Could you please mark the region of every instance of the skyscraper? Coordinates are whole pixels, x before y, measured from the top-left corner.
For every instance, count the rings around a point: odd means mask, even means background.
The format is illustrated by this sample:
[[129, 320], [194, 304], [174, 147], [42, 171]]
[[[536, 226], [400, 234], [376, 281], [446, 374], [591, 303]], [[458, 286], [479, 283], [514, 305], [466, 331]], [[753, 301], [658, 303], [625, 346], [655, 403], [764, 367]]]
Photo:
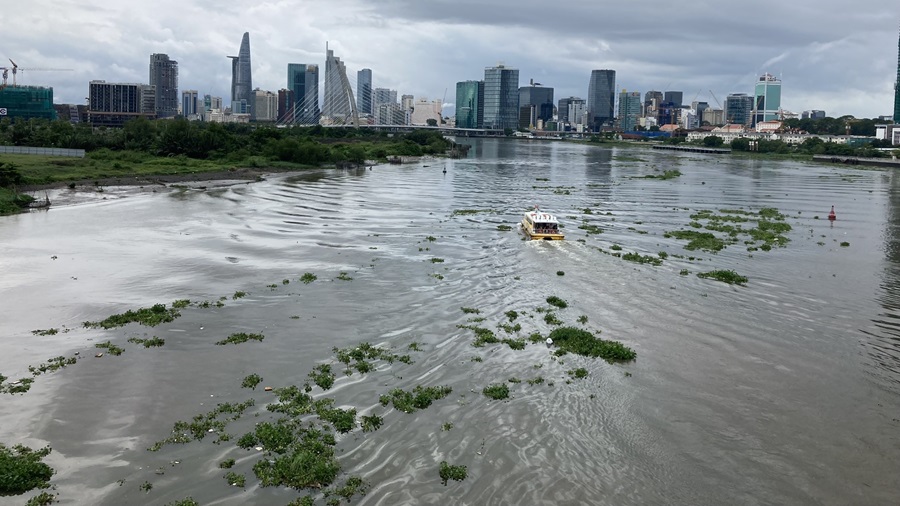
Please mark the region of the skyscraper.
[[681, 108], [683, 105], [683, 91], [665, 91], [663, 102], [667, 103], [671, 103], [675, 108]]
[[234, 110], [235, 102], [243, 101], [240, 108], [243, 108], [243, 104], [249, 104], [252, 102], [251, 97], [252, 87], [251, 64], [249, 33], [244, 32], [239, 50], [238, 56], [229, 56], [232, 60], [232, 74], [231, 93], [232, 107]]
[[766, 73], [759, 77], [755, 87], [755, 100], [753, 110], [753, 124], [765, 121], [777, 120], [779, 117], [781, 94], [781, 80], [770, 74]]
[[508, 68], [503, 65], [485, 68], [484, 79], [484, 100], [483, 127], [490, 129], [515, 129], [518, 125], [518, 93], [519, 73], [518, 69]]
[[619, 101], [618, 116], [621, 130], [626, 132], [636, 130], [641, 115], [642, 105], [641, 96], [639, 92], [628, 92], [624, 89], [619, 95]]
[[456, 128], [480, 128], [483, 120], [483, 109], [484, 81], [469, 81], [457, 82], [456, 87]]
[[545, 87], [538, 83], [534, 83], [532, 79], [528, 86], [519, 87], [519, 107], [534, 107], [533, 120], [529, 122], [535, 127], [538, 119], [544, 122], [552, 120], [553, 114], [554, 103], [553, 99], [554, 89], [550, 87]]
[[177, 61], [172, 60], [165, 54], [153, 54], [150, 56], [149, 75], [149, 84], [156, 87], [156, 95], [154, 107], [155, 113], [158, 118], [167, 118], [176, 116], [178, 112], [178, 65]]
[[182, 114], [185, 118], [198, 115], [198, 102], [199, 96], [197, 90], [184, 90], [182, 93]]
[[895, 84], [895, 95], [894, 110], [893, 119], [894, 123], [900, 123], [900, 38], [898, 38], [898, 55], [897, 74], [897, 78]]
[[319, 120], [318, 89], [318, 65], [289, 63], [287, 69], [287, 89], [293, 92], [295, 110], [293, 114], [294, 123], [308, 125], [318, 124]]
[[752, 114], [754, 101], [752, 97], [742, 93], [735, 93], [727, 96], [725, 106], [725, 120], [727, 124], [735, 124], [747, 126], [751, 126], [753, 118]]
[[589, 113], [589, 121], [591, 130], [598, 131], [604, 126], [611, 125], [614, 118], [615, 82], [615, 70], [603, 69], [592, 71], [589, 85], [587, 106]]
[[296, 102], [293, 91], [285, 88], [278, 91], [278, 117], [277, 121], [280, 123], [291, 124], [295, 123], [295, 108]]
[[335, 57], [333, 51], [329, 49], [326, 42], [326, 61], [324, 81], [323, 85], [324, 91], [322, 111], [323, 119], [330, 123], [344, 123], [347, 117], [351, 114], [350, 97], [345, 93], [343, 81], [343, 76], [346, 75], [346, 69], [344, 63], [337, 57]]
[[357, 108], [361, 114], [372, 114], [373, 99], [372, 95], [373, 91], [372, 86], [372, 69], [365, 68], [357, 72]]

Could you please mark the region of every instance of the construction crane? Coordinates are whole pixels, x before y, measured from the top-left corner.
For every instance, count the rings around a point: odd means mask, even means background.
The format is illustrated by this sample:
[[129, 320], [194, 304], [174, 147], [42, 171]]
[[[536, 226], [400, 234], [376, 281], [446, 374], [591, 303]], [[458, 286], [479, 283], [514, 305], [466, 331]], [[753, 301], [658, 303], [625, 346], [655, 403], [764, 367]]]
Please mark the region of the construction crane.
[[17, 86], [17, 73], [20, 71], [73, 71], [74, 69], [44, 68], [20, 68], [13, 60], [9, 59], [12, 67], [0, 67], [2, 71], [2, 85], [0, 85], [0, 90], [6, 88], [8, 84], [9, 71], [12, 70], [13, 82], [13, 87]]

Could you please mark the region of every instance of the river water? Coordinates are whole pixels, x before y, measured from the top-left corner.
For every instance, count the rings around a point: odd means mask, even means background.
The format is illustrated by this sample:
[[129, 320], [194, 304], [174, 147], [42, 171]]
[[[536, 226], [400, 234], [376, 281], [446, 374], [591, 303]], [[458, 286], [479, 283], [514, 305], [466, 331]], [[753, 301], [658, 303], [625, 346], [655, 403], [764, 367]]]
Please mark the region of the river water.
[[[258, 401], [228, 432], [236, 438], [270, 416], [264, 406], [273, 398], [261, 386], [303, 385], [315, 365], [334, 361], [332, 349], [368, 342], [413, 355], [414, 364], [381, 364], [375, 372], [338, 377], [332, 390], [312, 393], [385, 419], [379, 430], [337, 436], [342, 475], [361, 475], [371, 488], [353, 504], [710, 504], [898, 504], [900, 494], [900, 176], [892, 172], [793, 162], [528, 141], [476, 140], [468, 158], [353, 171], [319, 170], [231, 186], [116, 193], [43, 212], [0, 218], [0, 372], [16, 380], [50, 357], [79, 353], [79, 363], [37, 378], [30, 393], [0, 398], [0, 443], [52, 447], [53, 482], [62, 504], [163, 504], [190, 496], [203, 504], [286, 504], [303, 493], [259, 485], [251, 470], [261, 453], [206, 439], [149, 453], [145, 448], [169, 435], [173, 423], [211, 410], [218, 402]], [[499, 344], [476, 349], [463, 307], [478, 308], [484, 325], [504, 338], [505, 311], [518, 311], [521, 337], [552, 330], [538, 310], [550, 294], [566, 299], [570, 306], [555, 313], [566, 325], [581, 326], [635, 348], [638, 360], [620, 365], [569, 355], [554, 361], [545, 344], [530, 344], [520, 352]], [[777, 207], [792, 226], [787, 247], [751, 253], [739, 242], [716, 254], [684, 251], [685, 242], [663, 235], [686, 227], [697, 210]], [[116, 330], [85, 330], [80, 323], [160, 302], [217, 300], [225, 295], [224, 308], [187, 307], [176, 321], [153, 328], [133, 324]], [[378, 404], [379, 394], [416, 385], [449, 385], [453, 393], [410, 415]], [[535, 205], [559, 216], [566, 242], [524, 242], [515, 227], [523, 211]], [[670, 255], [660, 266], [640, 265], [604, 253], [615, 243], [625, 252]], [[730, 268], [750, 279], [744, 288], [696, 277], [694, 273]], [[228, 486], [217, 463], [230, 456], [238, 460], [233, 470], [248, 477], [246, 489]], [[467, 466], [468, 478], [442, 485], [437, 469], [441, 461]], [[235, 332], [262, 332], [265, 340], [223, 347], [212, 344]], [[485, 385], [501, 382], [510, 385], [511, 399], [496, 402], [480, 394]], [[125, 348], [124, 355], [94, 358], [94, 344], [108, 340]], [[148, 349], [126, 342], [127, 337], [164, 337], [166, 346]], [[241, 389], [241, 378], [255, 372], [265, 379], [256, 390]], [[683, 176], [666, 181], [640, 177], [678, 168]], [[567, 370], [587, 368], [588, 378], [569, 380]], [[599, 235], [577, 228], [584, 220], [603, 229]], [[60, 328], [57, 335], [35, 336], [31, 330]], [[307, 271], [319, 278], [308, 285], [297, 281]], [[824, 219], [834, 204], [838, 220]], [[22, 504], [23, 495], [0, 503]]]

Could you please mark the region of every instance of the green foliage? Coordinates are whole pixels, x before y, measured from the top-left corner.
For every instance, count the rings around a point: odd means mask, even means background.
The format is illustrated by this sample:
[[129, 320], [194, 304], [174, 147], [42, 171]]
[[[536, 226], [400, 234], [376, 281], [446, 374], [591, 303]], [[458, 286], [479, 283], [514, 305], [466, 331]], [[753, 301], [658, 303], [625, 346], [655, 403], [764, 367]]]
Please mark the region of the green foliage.
[[336, 376], [332, 371], [330, 364], [320, 364], [313, 369], [309, 374], [309, 376], [317, 386], [324, 390], [328, 390], [333, 386]]
[[315, 429], [310, 428], [296, 430], [289, 444], [276, 451], [277, 456], [273, 459], [260, 459], [252, 469], [263, 486], [283, 486], [298, 489], [319, 489], [329, 486], [335, 479], [340, 469], [340, 465], [335, 457], [333, 447], [335, 443], [333, 436]]
[[156, 304], [149, 308], [141, 308], [136, 311], [130, 310], [124, 313], [110, 316], [99, 322], [84, 322], [84, 328], [100, 328], [109, 329], [126, 325], [134, 322], [144, 325], [153, 327], [163, 323], [168, 323], [181, 316], [179, 311], [175, 308], [167, 309], [164, 304]]
[[311, 283], [317, 279], [317, 277], [315, 274], [306, 272], [308, 273], [304, 273], [300, 278], [300, 281], [304, 283], [304, 284], [308, 284]]
[[850, 245], [850, 243], [845, 241], [843, 242], [841, 242], [840, 245], [842, 247], [849, 247]]
[[52, 504], [57, 500], [56, 496], [47, 492], [42, 492], [37, 495], [31, 498], [26, 502], [25, 506], [46, 506]]
[[121, 355], [124, 351], [124, 349], [116, 345], [111, 343], [109, 340], [104, 343], [99, 343], [95, 344], [95, 348], [106, 349], [109, 354], [112, 355], [117, 356]]
[[7, 495], [16, 495], [24, 493], [36, 488], [47, 488], [54, 471], [51, 467], [43, 462], [44, 457], [50, 454], [51, 450], [49, 446], [38, 450], [33, 450], [27, 446], [19, 445], [10, 448], [0, 443], [0, 496]]
[[676, 178], [682, 175], [681, 171], [675, 170], [666, 170], [663, 174], [659, 175], [648, 175], [643, 177], [646, 179], [651, 179], [668, 180]]
[[246, 479], [244, 475], [229, 471], [229, 472], [225, 474], [224, 478], [230, 485], [239, 487], [244, 488], [246, 484]]
[[496, 400], [503, 400], [508, 398], [510, 392], [508, 386], [504, 383], [499, 383], [497, 384], [492, 384], [484, 387], [482, 393], [491, 399]]
[[411, 413], [419, 409], [424, 409], [428, 407], [436, 400], [442, 399], [452, 392], [452, 388], [448, 386], [443, 386], [427, 387], [417, 386], [411, 391], [405, 391], [401, 389], [395, 389], [390, 391], [388, 395], [381, 395], [380, 402], [384, 407], [393, 402], [393, 407], [398, 410], [407, 413]]
[[466, 307], [460, 307], [461, 311], [466, 314], [480, 314], [480, 310], [476, 308]]
[[624, 260], [641, 264], [649, 264], [657, 266], [662, 264], [662, 260], [661, 258], [648, 255], [641, 255], [635, 252], [631, 252], [623, 255], [620, 257]]
[[712, 279], [730, 284], [737, 284], [742, 285], [748, 282], [748, 277], [737, 274], [734, 270], [715, 270], [710, 272], [700, 273], [697, 274], [698, 277]]
[[229, 458], [224, 460], [219, 463], [219, 468], [224, 469], [229, 469], [233, 467], [237, 461], [233, 458]]
[[199, 506], [199, 503], [192, 498], [193, 497], [189, 497], [184, 499], [169, 503], [165, 506]]
[[700, 249], [705, 251], [716, 252], [726, 248], [725, 242], [711, 233], [705, 232], [700, 232], [689, 230], [679, 230], [677, 231], [667, 232], [667, 236], [675, 237], [675, 238], [690, 241], [683, 248], [691, 251]]
[[440, 464], [439, 474], [443, 485], [447, 486], [448, 480], [461, 481], [467, 478], [467, 467], [463, 465], [451, 465], [446, 461], [442, 461]]
[[[47, 362], [42, 364], [39, 366], [29, 366], [28, 369], [35, 377], [45, 373], [54, 372], [59, 369], [77, 363], [77, 357], [74, 356], [69, 358], [63, 356], [59, 356], [47, 360]], [[1, 375], [0, 375], [0, 385], [6, 379]]]
[[156, 347], [160, 347], [165, 344], [165, 340], [161, 338], [154, 336], [155, 337], [145, 339], [133, 337], [128, 339], [130, 343], [143, 345], [146, 348]]
[[588, 371], [584, 368], [579, 368], [567, 371], [568, 375], [575, 379], [582, 379], [588, 377]]
[[724, 144], [724, 140], [720, 137], [713, 135], [703, 138], [703, 145], [707, 147], [711, 147], [715, 148], [720, 147]]
[[563, 309], [567, 307], [567, 302], [564, 300], [556, 296], [550, 296], [546, 298], [546, 302], [552, 306]]
[[560, 271], [562, 270], [558, 271], [555, 273], [559, 276], [563, 276], [565, 275], [564, 271]]
[[592, 235], [603, 233], [603, 230], [598, 226], [590, 224], [584, 223], [577, 228], [585, 230], [587, 234]]
[[241, 387], [245, 388], [254, 389], [262, 382], [263, 378], [257, 374], [253, 373], [243, 378]]
[[265, 336], [261, 334], [251, 333], [235, 333], [227, 337], [226, 339], [218, 341], [214, 344], [219, 345], [238, 344], [247, 342], [251, 340], [258, 341], [262, 342]]
[[6, 188], [18, 186], [24, 184], [24, 179], [22, 175], [15, 164], [2, 162], [0, 165], [0, 187], [6, 187]]
[[343, 499], [349, 502], [356, 495], [364, 496], [367, 493], [368, 485], [360, 476], [350, 476], [343, 486], [330, 490], [326, 490], [324, 493], [325, 497], [335, 496]]
[[544, 320], [546, 324], [553, 325], [561, 325], [563, 322], [557, 318], [555, 314], [552, 311], [548, 311], [544, 316]]
[[572, 327], [561, 327], [552, 331], [549, 336], [558, 349], [557, 354], [571, 353], [596, 358], [600, 358], [610, 361], [628, 361], [636, 358], [636, 353], [631, 349], [616, 341], [599, 339], [587, 331]]
[[186, 299], [179, 299], [181, 300], [177, 300], [172, 303], [172, 307], [176, 309], [181, 309], [189, 306], [190, 304], [190, 300]]
[[340, 272], [336, 279], [344, 281], [351, 281], [354, 279], [346, 272]]
[[364, 415], [360, 417], [362, 430], [365, 432], [371, 432], [376, 430], [380, 428], [383, 424], [383, 418], [379, 416], [375, 415]]
[[232, 297], [233, 301], [247, 296], [248, 294], [247, 292], [238, 290], [234, 293]]
[[444, 261], [444, 259], [442, 258], [438, 258], [434, 257], [436, 258], [431, 258], [429, 261], [432, 263], [443, 263]]

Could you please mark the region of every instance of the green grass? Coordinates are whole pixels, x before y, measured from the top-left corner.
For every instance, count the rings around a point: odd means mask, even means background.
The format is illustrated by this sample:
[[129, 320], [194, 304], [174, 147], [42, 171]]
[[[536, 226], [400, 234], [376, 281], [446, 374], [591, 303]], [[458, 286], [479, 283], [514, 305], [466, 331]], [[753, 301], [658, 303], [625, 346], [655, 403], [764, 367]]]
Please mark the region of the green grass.
[[442, 481], [442, 484], [446, 486], [448, 482], [448, 480], [461, 481], [467, 478], [467, 467], [463, 465], [451, 465], [446, 461], [442, 461], [440, 464], [439, 475]]
[[223, 340], [215, 342], [216, 345], [238, 344], [247, 342], [251, 340], [260, 341], [264, 340], [264, 335], [260, 334], [252, 333], [235, 333]]
[[549, 335], [557, 349], [556, 355], [571, 353], [596, 358], [601, 358], [608, 361], [627, 361], [636, 359], [636, 353], [630, 348], [617, 341], [603, 340], [584, 330], [572, 327], [562, 327], [552, 331]]
[[706, 279], [712, 279], [730, 284], [744, 285], [748, 282], [748, 278], [739, 274], [732, 270], [716, 270], [697, 274], [698, 277]]

